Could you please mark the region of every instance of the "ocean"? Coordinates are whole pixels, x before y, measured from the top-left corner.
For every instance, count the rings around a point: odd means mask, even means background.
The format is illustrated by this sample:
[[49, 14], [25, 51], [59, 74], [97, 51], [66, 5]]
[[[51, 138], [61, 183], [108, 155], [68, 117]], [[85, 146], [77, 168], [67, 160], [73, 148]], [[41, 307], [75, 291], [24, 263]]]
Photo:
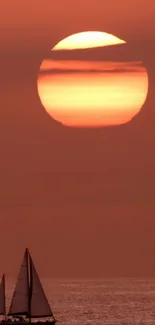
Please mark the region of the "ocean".
[[[72, 325], [76, 324], [81, 325], [89, 324], [104, 325], [102, 324], [111, 325], [138, 325], [136, 324], [142, 325], [146, 324], [155, 325], [155, 279], [88, 279], [56, 279], [52, 278], [50, 279], [41, 279], [46, 293], [51, 305], [54, 315], [58, 321], [58, 325]], [[6, 293], [7, 299], [7, 306], [9, 305], [15, 281], [9, 280], [7, 283]]]

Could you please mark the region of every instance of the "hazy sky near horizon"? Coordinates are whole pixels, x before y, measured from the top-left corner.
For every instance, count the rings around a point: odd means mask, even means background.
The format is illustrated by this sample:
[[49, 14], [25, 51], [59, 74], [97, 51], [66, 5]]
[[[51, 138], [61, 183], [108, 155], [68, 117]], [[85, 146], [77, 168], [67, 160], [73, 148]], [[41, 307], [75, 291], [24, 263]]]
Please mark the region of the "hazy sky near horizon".
[[[155, 136], [155, 28], [155, 4], [152, 0], [108, 1], [99, 0], [93, 1], [55, 1], [37, 0], [9, 1], [5, 0], [1, 5], [0, 20], [0, 81], [1, 85], [0, 106], [0, 146], [1, 150], [0, 169], [0, 212], [1, 228], [0, 247], [1, 271], [11, 275], [17, 272], [25, 246], [29, 247], [37, 264], [40, 274], [49, 276], [155, 276], [155, 166], [154, 140]], [[128, 53], [132, 61], [134, 52], [144, 63], [149, 73], [149, 93], [145, 104], [140, 114], [130, 123], [124, 126], [95, 130], [66, 129], [49, 117], [42, 106], [37, 93], [37, 79], [40, 65], [50, 49], [60, 40], [70, 34], [84, 30], [98, 30], [113, 34], [130, 43], [132, 50]]]

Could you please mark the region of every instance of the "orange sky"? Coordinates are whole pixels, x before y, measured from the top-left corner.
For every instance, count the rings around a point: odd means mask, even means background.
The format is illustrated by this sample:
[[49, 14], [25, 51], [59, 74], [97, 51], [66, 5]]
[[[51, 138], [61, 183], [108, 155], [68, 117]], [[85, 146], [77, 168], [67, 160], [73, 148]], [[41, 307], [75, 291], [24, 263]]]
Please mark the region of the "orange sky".
[[[1, 85], [0, 108], [0, 146], [1, 150], [0, 169], [0, 200], [1, 232], [0, 242], [1, 270], [10, 275], [18, 270], [24, 247], [29, 245], [39, 268], [39, 273], [49, 276], [147, 276], [155, 274], [155, 260], [154, 256], [155, 238], [154, 234], [155, 224], [155, 193], [154, 189], [155, 173], [155, 154], [154, 150], [155, 128], [155, 111], [154, 104], [155, 82], [155, 35], [154, 4], [153, 0], [137, 1], [79, 1], [54, 1], [38, 0], [8, 1], [1, 2], [0, 21], [0, 79]], [[43, 108], [37, 93], [37, 78], [40, 65], [50, 49], [64, 36], [86, 29], [94, 29], [112, 33], [130, 42], [129, 60], [142, 60], [148, 70], [150, 87], [147, 100], [140, 114], [126, 126], [95, 130], [80, 130], [64, 128], [50, 118]], [[13, 255], [13, 264], [9, 261]]]
[[33, 2], [24, 0], [22, 2], [19, 0], [15, 0], [11, 2], [8, 0], [2, 2], [1, 7], [1, 28], [0, 35], [4, 41], [8, 41], [11, 42], [11, 47], [14, 48], [16, 40], [21, 41], [21, 47], [27, 47], [30, 42], [32, 48], [39, 48], [43, 50], [42, 45], [49, 47], [49, 40], [51, 41], [51, 45], [53, 45], [66, 36], [81, 30], [102, 30], [113, 34], [128, 40], [153, 40], [154, 16], [154, 4], [152, 0], [144, 1], [136, 0], [128, 0], [124, 1], [120, 0], [115, 1], [111, 0], [104, 2], [101, 0], [95, 0], [91, 1], [87, 0], [74, 0], [74, 2], [70, 0], [63, 0], [63, 6], [61, 0], [53, 2], [49, 0], [34, 0]]
[[[65, 21], [71, 20], [71, 22], [75, 21], [76, 24], [80, 15], [82, 23], [84, 17], [86, 21], [91, 21], [93, 17], [95, 21], [103, 24], [103, 22], [106, 18], [106, 23], [112, 21], [114, 25], [119, 19], [120, 24], [124, 22], [128, 23], [131, 18], [133, 23], [138, 22], [145, 23], [145, 27], [143, 26], [142, 30], [148, 30], [153, 23], [154, 14], [153, 11], [153, 2], [150, 0], [141, 2], [140, 0], [128, 0], [125, 2], [121, 0], [104, 2], [100, 0], [94, 1], [96, 0], [91, 1], [87, 0], [83, 1], [81, 0], [79, 1], [75, 0], [74, 3], [70, 0], [64, 0], [64, 7], [60, 0], [53, 2], [52, 4], [50, 0], [34, 0], [33, 2], [24, 0], [21, 2], [20, 0], [16, 0], [12, 3], [8, 0], [7, 0], [1, 4], [1, 22], [2, 26], [8, 27], [12, 25], [14, 27], [19, 26], [23, 26], [32, 27], [32, 25], [38, 26], [43, 25], [52, 25], [53, 23], [58, 25], [61, 21], [63, 25]], [[135, 29], [135, 35], [137, 32], [135, 27]], [[111, 17], [113, 19], [108, 19]]]

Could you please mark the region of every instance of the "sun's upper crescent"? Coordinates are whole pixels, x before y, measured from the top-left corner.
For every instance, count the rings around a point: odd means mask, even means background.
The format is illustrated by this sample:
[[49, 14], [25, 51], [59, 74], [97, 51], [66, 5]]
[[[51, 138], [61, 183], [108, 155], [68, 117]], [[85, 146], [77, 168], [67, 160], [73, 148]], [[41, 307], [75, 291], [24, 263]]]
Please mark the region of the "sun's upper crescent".
[[93, 31], [87, 31], [85, 32], [77, 33], [69, 36], [62, 40], [57, 44], [56, 44], [52, 50], [52, 51], [63, 50], [67, 50], [82, 49], [99, 47], [108, 46], [126, 43], [125, 41], [111, 34], [103, 32]]

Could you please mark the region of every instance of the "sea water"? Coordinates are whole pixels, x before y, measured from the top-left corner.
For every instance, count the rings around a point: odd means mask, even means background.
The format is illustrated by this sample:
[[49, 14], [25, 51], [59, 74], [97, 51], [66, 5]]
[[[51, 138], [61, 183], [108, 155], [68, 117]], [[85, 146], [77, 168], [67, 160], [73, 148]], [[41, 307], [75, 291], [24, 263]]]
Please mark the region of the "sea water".
[[[61, 279], [47, 278], [41, 280], [50, 303], [55, 317], [58, 319], [60, 325], [71, 325], [77, 324], [81, 325], [85, 324], [110, 325], [129, 325], [127, 324], [135, 325], [140, 324], [138, 325], [146, 324], [155, 325], [155, 279], [74, 279]], [[15, 280], [8, 280], [6, 290], [7, 302], [7, 306], [9, 306], [10, 301], [15, 283]]]

